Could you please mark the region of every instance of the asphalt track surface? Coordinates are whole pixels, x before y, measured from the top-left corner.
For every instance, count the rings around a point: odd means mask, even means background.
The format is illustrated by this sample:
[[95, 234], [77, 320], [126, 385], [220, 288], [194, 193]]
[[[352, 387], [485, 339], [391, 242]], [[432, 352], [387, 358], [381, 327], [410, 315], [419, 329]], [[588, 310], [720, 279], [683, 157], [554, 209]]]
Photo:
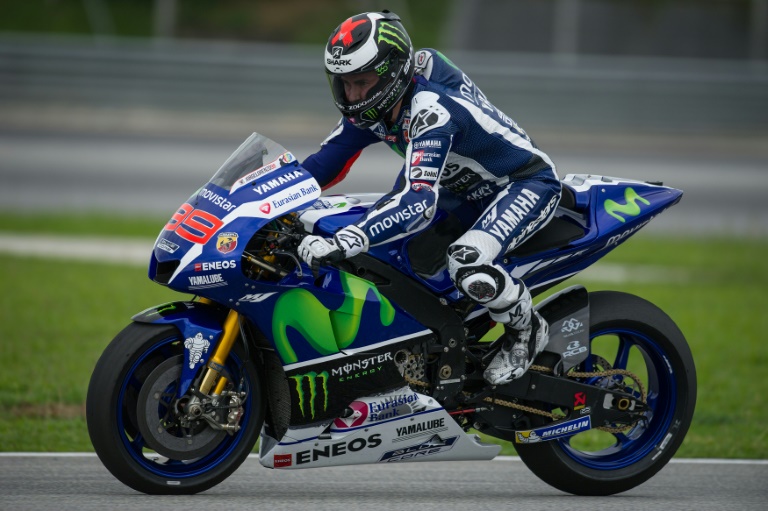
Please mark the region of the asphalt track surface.
[[533, 475], [518, 458], [507, 457], [490, 462], [414, 463], [388, 467], [371, 465], [288, 471], [266, 470], [253, 455], [227, 480], [206, 492], [193, 496], [149, 496], [135, 492], [112, 477], [94, 454], [22, 455], [0, 455], [0, 511], [63, 510], [160, 510], [219, 509], [228, 511], [249, 510], [290, 510], [335, 511], [339, 509], [390, 510], [411, 509], [420, 511], [461, 509], [484, 510], [653, 511], [741, 511], [764, 510], [768, 492], [768, 461], [674, 460], [649, 481], [625, 493], [607, 497], [575, 497], [552, 488]]

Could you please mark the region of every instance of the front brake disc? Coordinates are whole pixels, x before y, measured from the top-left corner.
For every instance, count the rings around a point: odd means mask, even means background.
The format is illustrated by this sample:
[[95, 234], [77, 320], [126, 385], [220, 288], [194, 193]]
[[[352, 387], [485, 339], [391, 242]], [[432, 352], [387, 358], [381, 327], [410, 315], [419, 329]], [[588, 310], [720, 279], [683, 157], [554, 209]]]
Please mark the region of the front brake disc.
[[203, 420], [197, 421], [191, 425], [182, 426], [181, 413], [177, 406], [176, 391], [179, 385], [184, 357], [180, 355], [165, 360], [153, 370], [142, 385], [137, 404], [138, 426], [147, 444], [159, 454], [174, 460], [188, 460], [204, 456], [213, 451], [226, 436], [226, 432], [214, 430]]

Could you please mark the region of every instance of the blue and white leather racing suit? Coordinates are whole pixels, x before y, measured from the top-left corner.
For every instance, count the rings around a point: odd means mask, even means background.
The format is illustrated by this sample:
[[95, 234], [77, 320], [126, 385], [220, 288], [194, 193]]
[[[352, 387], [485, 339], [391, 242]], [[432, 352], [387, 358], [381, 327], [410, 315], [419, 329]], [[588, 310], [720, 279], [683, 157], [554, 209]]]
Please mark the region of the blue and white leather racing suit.
[[440, 193], [474, 212], [474, 225], [448, 248], [448, 264], [450, 275], [457, 287], [470, 298], [488, 307], [494, 320], [507, 323], [514, 328], [528, 326], [531, 297], [521, 281], [514, 279], [498, 264], [497, 259], [521, 244], [550, 221], [560, 200], [561, 186], [552, 161], [513, 120], [491, 104], [470, 78], [438, 51], [426, 48], [415, 53], [416, 70], [411, 94], [404, 98], [397, 120], [389, 129], [382, 122], [365, 131], [342, 119], [318, 151], [302, 163], [326, 190], [343, 179], [364, 147], [382, 141], [406, 159], [393, 190], [376, 203], [355, 225], [364, 231], [372, 246], [424, 229], [430, 224]]

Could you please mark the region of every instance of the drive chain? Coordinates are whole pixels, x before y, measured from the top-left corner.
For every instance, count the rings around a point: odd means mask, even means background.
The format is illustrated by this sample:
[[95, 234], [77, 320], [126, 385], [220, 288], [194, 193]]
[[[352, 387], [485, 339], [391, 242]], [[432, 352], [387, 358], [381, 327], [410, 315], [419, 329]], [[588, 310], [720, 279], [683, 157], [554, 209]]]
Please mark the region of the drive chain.
[[[603, 377], [608, 376], [619, 375], [626, 376], [636, 382], [641, 391], [641, 399], [644, 404], [646, 401], [646, 391], [640, 379], [630, 371], [619, 369], [607, 369], [607, 370], [591, 372], [574, 372], [568, 373], [567, 377], [578, 378]], [[523, 411], [524, 412], [548, 417], [554, 421], [564, 419], [566, 415], [559, 415], [536, 408], [524, 405], [514, 402], [491, 397], [487, 397], [483, 400], [492, 404], [499, 405]], [[594, 428], [611, 433], [620, 433], [634, 426], [636, 422], [632, 424], [616, 428], [605, 426]], [[410, 384], [426, 388], [432, 387], [429, 383], [418, 380], [405, 376], [406, 381]], [[553, 373], [552, 369], [544, 366], [536, 365], [532, 365], [529, 369], [544, 373]]]

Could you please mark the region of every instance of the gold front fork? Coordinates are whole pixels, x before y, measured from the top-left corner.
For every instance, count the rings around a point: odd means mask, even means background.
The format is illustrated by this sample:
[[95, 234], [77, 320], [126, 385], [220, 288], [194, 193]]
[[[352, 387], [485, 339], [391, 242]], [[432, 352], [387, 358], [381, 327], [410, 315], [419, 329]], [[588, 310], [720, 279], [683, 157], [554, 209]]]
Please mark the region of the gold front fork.
[[[239, 323], [239, 315], [235, 310], [230, 310], [227, 317], [224, 322], [222, 336], [213, 354], [209, 359], [204, 377], [200, 386], [200, 392], [207, 395], [217, 378], [223, 370], [224, 364], [240, 332]], [[221, 394], [227, 381], [223, 376], [219, 381], [214, 391], [215, 394]]]

